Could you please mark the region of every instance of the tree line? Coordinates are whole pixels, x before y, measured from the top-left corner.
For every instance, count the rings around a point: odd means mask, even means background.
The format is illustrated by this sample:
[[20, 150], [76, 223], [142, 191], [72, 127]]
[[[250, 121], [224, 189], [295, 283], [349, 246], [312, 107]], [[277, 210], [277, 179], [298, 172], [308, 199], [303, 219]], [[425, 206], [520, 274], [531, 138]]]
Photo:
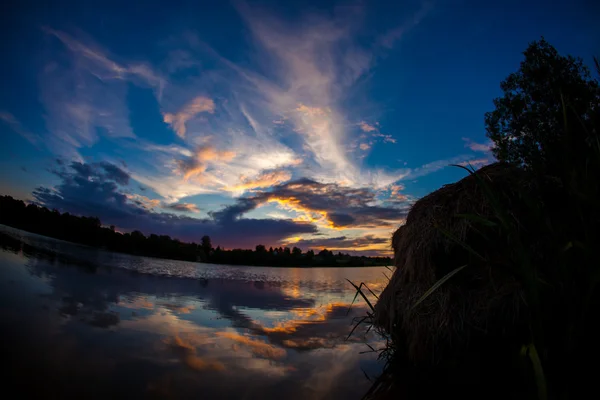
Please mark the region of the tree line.
[[238, 249], [226, 250], [218, 246], [214, 248], [210, 237], [206, 235], [202, 237], [200, 243], [186, 243], [166, 235], [151, 234], [147, 236], [137, 230], [130, 233], [122, 233], [117, 231], [114, 226], [104, 227], [99, 218], [73, 215], [67, 212], [62, 213], [55, 209], [51, 210], [45, 207], [15, 199], [10, 196], [0, 196], [0, 223], [9, 226], [45, 236], [113, 251], [137, 255], [188, 261], [222, 264], [241, 265], [306, 267], [315, 266], [364, 266], [391, 265], [391, 257], [381, 257], [354, 256], [324, 249], [317, 253], [312, 250], [304, 252], [297, 247], [290, 247], [267, 248], [260, 244], [254, 249]]

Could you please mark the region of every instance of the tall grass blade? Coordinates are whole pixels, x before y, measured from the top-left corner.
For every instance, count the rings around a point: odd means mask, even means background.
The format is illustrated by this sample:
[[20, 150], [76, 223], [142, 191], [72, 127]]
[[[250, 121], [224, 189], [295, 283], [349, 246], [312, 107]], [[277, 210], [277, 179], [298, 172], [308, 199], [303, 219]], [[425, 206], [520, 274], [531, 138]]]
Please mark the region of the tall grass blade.
[[415, 304], [411, 308], [411, 312], [415, 308], [421, 303], [425, 300], [441, 286], [453, 276], [459, 272], [468, 265], [464, 265], [457, 268], [447, 274], [439, 280], [419, 298]]
[[537, 349], [534, 343], [530, 343], [529, 345], [524, 345], [521, 351], [522, 355], [527, 355], [532, 363], [533, 368], [537, 387], [538, 395], [539, 400], [547, 400], [547, 386], [545, 376], [543, 370], [542, 364], [538, 354]]
[[463, 241], [457, 238], [455, 235], [436, 224], [435, 227], [445, 236], [451, 240], [458, 245], [462, 247], [470, 253], [478, 258], [483, 261], [485, 261], [485, 258], [472, 248]]
[[354, 303], [358, 295], [360, 294], [361, 296], [366, 302], [372, 311], [374, 311], [374, 308], [372, 304], [361, 289], [363, 285], [376, 297], [377, 297], [368, 287], [361, 282], [360, 286], [358, 286], [348, 279], [346, 279], [357, 291], [353, 300], [350, 306], [351, 307]]
[[346, 338], [345, 340], [347, 341], [358, 327], [360, 325], [366, 320], [371, 317], [368, 315], [363, 317], [353, 326], [353, 327], [349, 334]]

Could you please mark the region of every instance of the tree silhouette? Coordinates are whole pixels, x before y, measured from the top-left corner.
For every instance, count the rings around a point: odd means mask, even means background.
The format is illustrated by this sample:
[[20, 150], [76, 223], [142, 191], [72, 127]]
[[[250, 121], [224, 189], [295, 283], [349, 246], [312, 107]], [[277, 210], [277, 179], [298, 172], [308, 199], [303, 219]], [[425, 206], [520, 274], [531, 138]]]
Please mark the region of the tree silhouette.
[[590, 72], [583, 64], [581, 59], [570, 56], [561, 56], [556, 49], [543, 39], [531, 43], [524, 53], [525, 58], [522, 62], [518, 71], [509, 75], [500, 85], [505, 95], [494, 100], [495, 110], [485, 114], [485, 123], [487, 135], [494, 143], [493, 153], [499, 160], [517, 163], [530, 169], [543, 171], [552, 174], [577, 162], [577, 158], [593, 144], [589, 139], [595, 133], [600, 105], [600, 89], [597, 81], [590, 78]]
[[206, 254], [207, 258], [210, 257], [210, 254], [213, 248], [212, 245], [211, 238], [207, 235], [206, 235], [201, 238], [201, 247], [205, 254]]
[[138, 255], [193, 261], [209, 262], [219, 264], [275, 266], [337, 266], [339, 260], [344, 259], [344, 266], [389, 265], [391, 261], [388, 257], [353, 257], [347, 262], [348, 255], [319, 259], [315, 258], [312, 250], [303, 255], [300, 248], [279, 247], [276, 251], [271, 247], [267, 253], [265, 246], [260, 244], [255, 247], [255, 251], [243, 249], [224, 250], [219, 246], [213, 251], [211, 239], [208, 235], [202, 236], [200, 245], [193, 243], [184, 243], [167, 235], [151, 234], [147, 236], [137, 230], [130, 233], [119, 233], [114, 226], [103, 227], [99, 218], [74, 216], [66, 212], [62, 214], [56, 210], [51, 211], [46, 208], [16, 200], [9, 196], [0, 196], [0, 223], [44, 235], [64, 240], [103, 248], [108, 250]]

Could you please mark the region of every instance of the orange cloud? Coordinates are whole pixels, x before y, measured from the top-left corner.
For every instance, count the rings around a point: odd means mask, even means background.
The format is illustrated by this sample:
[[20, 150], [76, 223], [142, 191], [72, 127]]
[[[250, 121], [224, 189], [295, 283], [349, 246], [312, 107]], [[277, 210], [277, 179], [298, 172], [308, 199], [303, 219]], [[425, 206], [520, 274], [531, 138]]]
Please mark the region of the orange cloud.
[[278, 197], [274, 197], [267, 200], [267, 202], [271, 202], [276, 203], [284, 208], [301, 214], [300, 216], [294, 219], [294, 221], [299, 222], [323, 223], [329, 227], [335, 229], [334, 223], [328, 219], [327, 211], [322, 210], [311, 209], [302, 205], [301, 201], [293, 197], [286, 198]]
[[152, 208], [158, 207], [161, 205], [161, 201], [157, 199], [151, 199], [145, 196], [137, 194], [125, 194], [125, 195], [129, 200], [138, 205], [147, 209]]
[[187, 355], [183, 360], [186, 365], [190, 368], [199, 371], [209, 370], [218, 371], [225, 371], [225, 365], [219, 361], [209, 360], [205, 360], [195, 355]]
[[176, 113], [164, 113], [163, 116], [164, 122], [170, 124], [180, 138], [184, 138], [186, 134], [186, 123], [196, 115], [203, 112], [214, 113], [215, 109], [215, 105], [213, 100], [202, 96], [200, 96], [195, 98], [180, 111]]
[[208, 359], [204, 359], [196, 355], [196, 347], [190, 341], [186, 341], [177, 335], [172, 338], [163, 341], [179, 354], [182, 362], [191, 369], [198, 371], [210, 370], [217, 371], [221, 371], [225, 370], [225, 365], [219, 361]]
[[287, 171], [270, 171], [264, 172], [254, 178], [242, 177], [241, 178], [242, 183], [231, 188], [235, 191], [253, 190], [252, 189], [269, 187], [278, 184], [285, 182], [291, 179], [291, 174]]
[[326, 321], [329, 315], [335, 310], [341, 308], [349, 308], [351, 304], [340, 302], [333, 302], [324, 306], [312, 308], [304, 308], [292, 309], [291, 313], [298, 318], [281, 322], [277, 322], [273, 327], [264, 327], [257, 324], [259, 332], [267, 334], [290, 334], [294, 333], [303, 325]]
[[361, 143], [359, 146], [360, 149], [363, 150], [367, 150], [371, 148], [370, 144], [366, 143]]
[[393, 200], [398, 201], [405, 201], [409, 198], [408, 197], [400, 192], [406, 188], [403, 185], [399, 184], [393, 184], [391, 185], [390, 186], [390, 198], [393, 198]]
[[217, 336], [226, 338], [240, 344], [246, 345], [254, 355], [270, 359], [280, 359], [286, 357], [286, 351], [283, 349], [261, 341], [255, 340], [249, 337], [233, 332], [216, 332]]
[[364, 121], [361, 121], [359, 124], [360, 128], [365, 132], [370, 132], [377, 131], [377, 127], [368, 123]]
[[191, 313], [191, 311], [195, 309], [195, 307], [190, 305], [182, 306], [184, 305], [170, 304], [162, 304], [160, 305], [168, 309], [173, 312], [181, 314], [187, 314]]
[[327, 108], [312, 107], [304, 105], [305, 104], [299, 104], [299, 105], [295, 110], [309, 117], [324, 117], [331, 113], [331, 110]]
[[236, 153], [232, 151], [220, 151], [211, 146], [204, 147], [200, 147], [196, 152], [195, 157], [179, 162], [178, 165], [179, 172], [184, 175], [184, 180], [186, 181], [193, 177], [198, 178], [208, 169], [208, 163], [217, 161], [222, 162], [228, 162], [235, 158]]

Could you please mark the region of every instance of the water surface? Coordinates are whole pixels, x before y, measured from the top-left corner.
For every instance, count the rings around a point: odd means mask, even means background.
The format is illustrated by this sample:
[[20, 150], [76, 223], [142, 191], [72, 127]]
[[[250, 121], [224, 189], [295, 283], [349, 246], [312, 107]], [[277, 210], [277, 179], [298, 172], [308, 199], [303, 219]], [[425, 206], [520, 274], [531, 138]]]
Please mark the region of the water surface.
[[359, 303], [348, 310], [355, 292], [346, 279], [366, 283], [377, 293], [386, 283], [386, 268], [277, 268], [228, 266], [157, 259], [113, 253], [48, 238], [0, 225], [0, 325], [4, 358], [10, 367], [9, 380], [24, 394], [35, 394], [53, 398], [90, 398], [123, 397], [143, 398], [308, 399], [359, 399], [371, 384], [364, 375], [375, 376], [381, 368], [374, 354], [359, 354], [369, 349], [363, 342], [378, 346], [377, 337], [362, 330], [347, 340], [353, 317], [365, 315], [364, 303]]

